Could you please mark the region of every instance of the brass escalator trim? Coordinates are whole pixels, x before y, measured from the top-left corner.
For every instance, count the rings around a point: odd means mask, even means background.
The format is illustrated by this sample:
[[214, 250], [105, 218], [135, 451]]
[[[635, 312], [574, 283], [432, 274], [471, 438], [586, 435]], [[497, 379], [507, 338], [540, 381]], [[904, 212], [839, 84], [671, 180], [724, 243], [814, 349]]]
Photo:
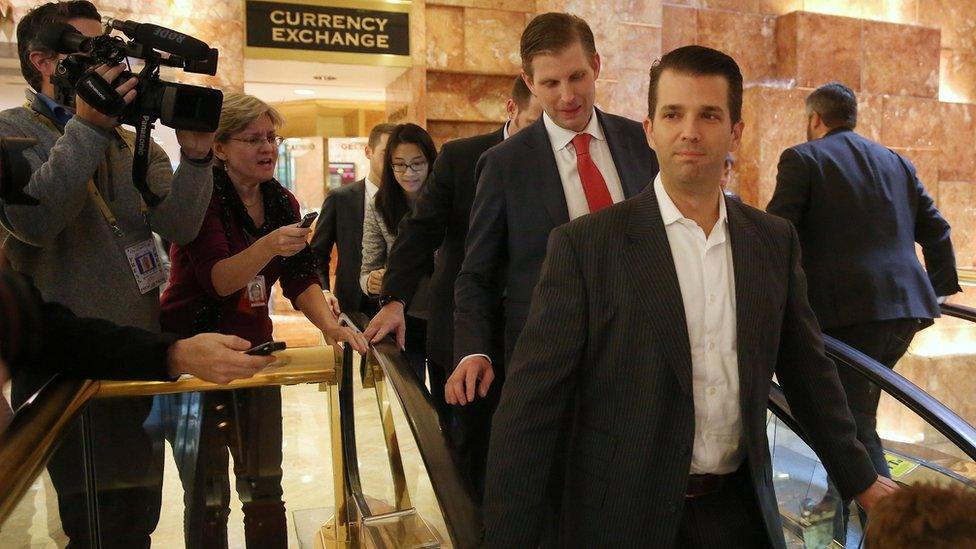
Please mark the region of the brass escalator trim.
[[401, 511], [411, 509], [412, 505], [408, 489], [394, 421], [392, 407], [381, 366], [377, 364], [366, 366], [373, 371], [372, 380], [378, 405], [391, 473], [394, 485], [394, 491], [397, 510]]
[[236, 380], [226, 384], [220, 384], [209, 382], [190, 376], [185, 376], [176, 381], [103, 381], [97, 383], [96, 398], [155, 395], [204, 391], [237, 389], [309, 383], [321, 383], [334, 384], [338, 381], [333, 348], [326, 346], [287, 349], [274, 354], [277, 360], [265, 369], [250, 378]]
[[0, 526], [16, 507], [35, 479], [41, 472], [68, 428], [97, 391], [97, 382], [55, 377], [18, 410], [12, 421], [0, 435], [0, 520]]

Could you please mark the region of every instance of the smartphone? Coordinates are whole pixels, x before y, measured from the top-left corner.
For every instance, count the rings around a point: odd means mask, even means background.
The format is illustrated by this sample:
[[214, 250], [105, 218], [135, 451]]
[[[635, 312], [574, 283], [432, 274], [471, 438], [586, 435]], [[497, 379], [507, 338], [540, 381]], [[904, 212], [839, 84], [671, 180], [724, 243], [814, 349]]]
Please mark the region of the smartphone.
[[245, 353], [251, 355], [266, 356], [278, 351], [286, 350], [286, 343], [277, 341], [268, 341], [245, 351]]
[[298, 224], [298, 228], [309, 228], [314, 220], [318, 217], [318, 212], [312, 211], [305, 215]]

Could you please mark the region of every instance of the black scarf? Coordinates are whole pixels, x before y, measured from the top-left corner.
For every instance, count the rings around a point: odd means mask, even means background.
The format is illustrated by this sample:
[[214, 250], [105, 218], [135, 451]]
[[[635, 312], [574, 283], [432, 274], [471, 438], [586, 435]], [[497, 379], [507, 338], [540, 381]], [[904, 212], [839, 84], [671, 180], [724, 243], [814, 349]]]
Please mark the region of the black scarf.
[[[225, 169], [214, 166], [213, 170], [214, 192], [221, 205], [220, 219], [229, 240], [233, 228], [230, 220], [235, 220], [239, 227], [243, 228], [249, 241], [253, 242], [283, 226], [299, 222], [293, 210], [290, 195], [280, 183], [273, 178], [259, 185], [265, 213], [263, 226], [257, 227], [252, 219]], [[301, 278], [310, 277], [317, 280], [319, 263], [317, 258], [307, 245], [302, 251], [290, 257], [282, 257], [282, 276]], [[208, 298], [194, 318], [194, 333], [199, 333], [218, 330], [220, 321], [220, 304], [228, 300], [238, 301], [241, 289], [221, 299]]]

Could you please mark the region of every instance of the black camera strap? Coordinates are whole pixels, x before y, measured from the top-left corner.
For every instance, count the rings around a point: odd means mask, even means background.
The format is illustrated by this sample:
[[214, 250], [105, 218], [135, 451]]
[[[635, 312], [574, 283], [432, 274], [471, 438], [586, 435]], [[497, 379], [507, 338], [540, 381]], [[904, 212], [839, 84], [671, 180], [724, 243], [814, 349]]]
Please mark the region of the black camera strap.
[[135, 127], [136, 133], [133, 154], [133, 163], [132, 176], [133, 184], [140, 193], [145, 201], [151, 208], [162, 202], [160, 198], [152, 192], [148, 185], [147, 179], [151, 138], [151, 131], [155, 120], [153, 116], [142, 112]]

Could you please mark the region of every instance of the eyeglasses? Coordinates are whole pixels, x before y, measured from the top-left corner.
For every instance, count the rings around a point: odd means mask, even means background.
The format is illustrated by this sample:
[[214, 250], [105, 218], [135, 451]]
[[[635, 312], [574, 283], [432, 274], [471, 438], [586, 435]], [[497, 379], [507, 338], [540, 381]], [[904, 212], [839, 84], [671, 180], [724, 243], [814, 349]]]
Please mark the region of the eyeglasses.
[[420, 173], [421, 170], [427, 166], [428, 162], [424, 160], [420, 161], [413, 162], [409, 164], [401, 163], [393, 163], [392, 166], [394, 173], [399, 174], [405, 174], [408, 168], [415, 173]]
[[253, 136], [245, 138], [231, 138], [232, 140], [241, 142], [254, 148], [258, 148], [265, 143], [267, 143], [277, 147], [281, 145], [285, 138], [277, 135], [273, 135], [268, 137], [258, 136]]

